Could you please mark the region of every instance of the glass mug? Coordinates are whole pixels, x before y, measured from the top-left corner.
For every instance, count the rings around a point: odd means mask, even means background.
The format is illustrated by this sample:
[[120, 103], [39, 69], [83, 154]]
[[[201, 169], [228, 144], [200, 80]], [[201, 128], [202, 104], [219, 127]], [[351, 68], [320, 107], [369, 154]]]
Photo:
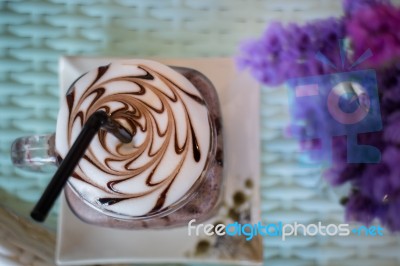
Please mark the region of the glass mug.
[[215, 213], [221, 199], [223, 178], [223, 149], [222, 122], [218, 96], [211, 82], [201, 73], [193, 69], [182, 67], [169, 67], [154, 61], [146, 60], [131, 60], [124, 63], [112, 63], [106, 66], [102, 66], [79, 77], [70, 87], [61, 103], [55, 134], [24, 137], [15, 140], [11, 148], [12, 161], [15, 166], [32, 171], [54, 171], [54, 167], [60, 164], [82, 128], [87, 118], [96, 111], [103, 110], [133, 135], [133, 141], [125, 145], [107, 131], [100, 130], [95, 137], [64, 188], [67, 203], [78, 218], [88, 223], [102, 226], [126, 229], [157, 228], [175, 227], [187, 224], [193, 218], [199, 222], [209, 218]]

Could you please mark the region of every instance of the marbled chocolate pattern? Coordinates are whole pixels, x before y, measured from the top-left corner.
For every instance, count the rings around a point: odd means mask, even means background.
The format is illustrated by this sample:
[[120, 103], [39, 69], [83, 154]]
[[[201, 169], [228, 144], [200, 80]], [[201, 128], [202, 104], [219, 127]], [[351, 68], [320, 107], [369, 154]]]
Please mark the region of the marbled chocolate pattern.
[[76, 169], [70, 183], [76, 192], [88, 202], [109, 215], [120, 217], [133, 217], [155, 213], [179, 202], [186, 193], [199, 183], [206, 167], [211, 146], [212, 131], [206, 104], [198, 91], [185, 77], [168, 67], [152, 61], [140, 60], [134, 63], [122, 64], [112, 64], [101, 67], [82, 76], [72, 85], [63, 101], [59, 115], [56, 136], [56, 148], [62, 158], [72, 145], [87, 118], [96, 110], [104, 110], [135, 136], [130, 144], [122, 144], [111, 134], [101, 130], [92, 142], [88, 151]]

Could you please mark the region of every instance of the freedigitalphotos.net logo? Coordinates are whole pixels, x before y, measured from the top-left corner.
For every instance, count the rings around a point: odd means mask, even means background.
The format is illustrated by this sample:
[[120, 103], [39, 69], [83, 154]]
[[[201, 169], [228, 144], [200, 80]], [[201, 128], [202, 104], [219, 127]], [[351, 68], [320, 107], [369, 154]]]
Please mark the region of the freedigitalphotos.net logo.
[[[317, 140], [321, 143], [317, 149], [311, 145], [312, 149], [306, 151], [305, 156], [313, 164], [330, 164], [332, 160], [332, 138], [338, 136], [347, 136], [347, 163], [378, 163], [381, 159], [381, 153], [376, 147], [358, 143], [358, 135], [362, 133], [377, 132], [382, 130], [382, 121], [380, 109], [376, 74], [374, 70], [353, 70], [353, 68], [361, 63], [373, 54], [369, 49], [353, 64], [346, 68], [344, 45], [342, 41], [340, 44], [342, 64], [341, 68], [344, 72], [325, 75], [292, 79], [287, 82], [289, 89], [289, 105], [291, 117], [290, 131], [292, 136], [304, 144]], [[320, 52], [316, 57], [326, 65], [338, 69], [335, 65]], [[304, 163], [308, 160], [299, 160]]]
[[188, 236], [199, 236], [203, 234], [207, 236], [211, 236], [215, 235], [220, 236], [243, 236], [248, 241], [252, 240], [255, 236], [270, 237], [280, 237], [284, 242], [289, 237], [305, 236], [312, 237], [320, 236], [325, 237], [331, 237], [335, 236], [344, 237], [352, 235], [359, 236], [365, 236], [376, 237], [383, 236], [384, 229], [378, 225], [379, 226], [361, 226], [353, 228], [348, 224], [324, 224], [321, 222], [314, 224], [304, 224], [295, 222], [292, 224], [284, 224], [283, 222], [264, 224], [261, 222], [254, 224], [243, 224], [236, 222], [225, 225], [226, 224], [195, 224], [197, 220], [193, 219], [188, 223]]

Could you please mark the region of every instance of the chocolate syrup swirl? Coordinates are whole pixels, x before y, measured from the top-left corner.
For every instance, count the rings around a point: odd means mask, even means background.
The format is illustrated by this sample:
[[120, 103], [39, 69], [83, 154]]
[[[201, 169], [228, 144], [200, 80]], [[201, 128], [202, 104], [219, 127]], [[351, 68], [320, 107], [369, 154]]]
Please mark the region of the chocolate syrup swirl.
[[211, 146], [211, 130], [207, 108], [201, 95], [188, 80], [170, 68], [152, 61], [144, 61], [139, 63], [122, 65], [110, 64], [80, 77], [71, 87], [66, 96], [67, 117], [65, 127], [67, 131], [65, 136], [66, 146], [60, 150], [70, 147], [82, 126], [92, 113], [98, 110], [104, 110], [130, 133], [135, 136], [132, 142], [128, 144], [121, 143], [109, 133], [101, 130], [93, 141], [71, 179], [71, 187], [90, 203], [103, 210], [120, 215], [137, 216], [157, 212], [179, 201], [201, 177], [206, 165], [208, 152]]

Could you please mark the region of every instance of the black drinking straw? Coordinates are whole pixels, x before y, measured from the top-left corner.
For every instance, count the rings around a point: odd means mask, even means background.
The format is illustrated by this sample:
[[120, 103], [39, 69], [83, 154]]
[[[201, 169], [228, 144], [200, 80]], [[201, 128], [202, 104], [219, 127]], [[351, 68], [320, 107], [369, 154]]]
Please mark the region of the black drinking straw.
[[102, 111], [97, 111], [91, 115], [83, 127], [81, 132], [64, 159], [39, 200], [31, 213], [31, 217], [38, 222], [43, 222], [58, 196], [80, 160], [83, 156], [93, 138], [102, 126], [103, 127], [108, 130], [116, 136], [122, 142], [127, 143], [132, 140], [132, 135], [124, 128], [108, 116], [106, 112]]

